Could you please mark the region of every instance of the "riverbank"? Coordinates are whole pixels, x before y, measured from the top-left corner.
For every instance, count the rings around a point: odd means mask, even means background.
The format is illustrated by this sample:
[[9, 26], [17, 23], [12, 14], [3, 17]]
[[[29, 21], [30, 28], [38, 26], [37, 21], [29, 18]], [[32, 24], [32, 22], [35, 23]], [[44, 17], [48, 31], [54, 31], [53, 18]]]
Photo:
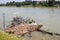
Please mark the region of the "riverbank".
[[54, 35], [52, 36], [48, 34], [40, 33], [42, 32], [38, 32], [34, 31], [36, 32], [32, 32], [32, 37], [30, 37], [24, 36], [25, 40], [60, 40], [60, 36]]
[[[37, 7], [29, 6], [21, 6], [17, 8], [60, 8], [60, 7], [53, 7], [41, 6], [35, 6]], [[0, 6], [1, 7], [17, 7], [15, 6]]]

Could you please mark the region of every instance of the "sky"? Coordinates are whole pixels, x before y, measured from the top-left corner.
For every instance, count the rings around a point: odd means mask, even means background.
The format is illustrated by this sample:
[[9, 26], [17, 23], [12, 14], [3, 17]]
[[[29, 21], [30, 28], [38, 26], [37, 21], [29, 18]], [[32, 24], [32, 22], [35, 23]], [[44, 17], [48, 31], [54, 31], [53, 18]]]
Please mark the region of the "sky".
[[[21, 2], [26, 0], [0, 0], [0, 3], [4, 3], [12, 1]], [[37, 1], [44, 1], [42, 0], [34, 0]], [[60, 0], [59, 0], [59, 1], [60, 1]]]

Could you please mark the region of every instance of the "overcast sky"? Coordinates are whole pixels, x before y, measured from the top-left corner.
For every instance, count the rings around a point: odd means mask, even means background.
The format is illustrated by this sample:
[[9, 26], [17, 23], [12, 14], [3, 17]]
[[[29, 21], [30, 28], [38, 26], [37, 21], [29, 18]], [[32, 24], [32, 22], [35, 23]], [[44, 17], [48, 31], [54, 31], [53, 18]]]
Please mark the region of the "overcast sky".
[[[0, 3], [4, 3], [12, 1], [19, 1], [17, 2], [26, 1], [24, 0], [0, 0]], [[41, 0], [34, 0], [37, 1], [43, 1]], [[59, 0], [59, 1], [60, 1], [60, 0]]]

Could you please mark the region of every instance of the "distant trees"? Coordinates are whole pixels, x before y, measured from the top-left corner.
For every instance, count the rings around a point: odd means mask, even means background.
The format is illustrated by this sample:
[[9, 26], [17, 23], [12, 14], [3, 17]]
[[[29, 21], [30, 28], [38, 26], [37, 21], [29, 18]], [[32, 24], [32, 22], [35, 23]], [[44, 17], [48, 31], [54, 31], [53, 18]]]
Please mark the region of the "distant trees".
[[21, 3], [20, 2], [16, 2], [15, 5], [16, 7], [20, 7], [21, 5]]
[[28, 5], [26, 6], [32, 5], [33, 7], [40, 6], [49, 6], [50, 7], [55, 5], [58, 4], [60, 5], [60, 1], [50, 0], [48, 1], [32, 1], [28, 2], [30, 1], [21, 2], [17, 2], [13, 1], [14, 2], [8, 2], [5, 4], [0, 4], [0, 6], [14, 6], [19, 7], [24, 6]]
[[60, 1], [56, 1], [55, 4], [59, 4], [60, 6]]
[[42, 1], [44, 2], [41, 2], [42, 7], [43, 6], [47, 6], [48, 3], [46, 1]]
[[0, 4], [0, 6], [5, 6], [5, 4]]
[[26, 5], [31, 5], [33, 3], [31, 2], [23, 2], [25, 6]]
[[8, 2], [7, 1], [6, 6], [12, 6], [16, 4], [14, 0], [13, 2]]
[[17, 2], [13, 1], [14, 2], [8, 2], [7, 1], [6, 6], [13, 6], [20, 7], [22, 5], [21, 2]]
[[48, 6], [54, 6], [55, 4], [55, 0], [49, 0], [48, 2]]
[[37, 3], [36, 1], [33, 1], [32, 5], [35, 7], [36, 7]]
[[6, 6], [14, 6], [18, 7], [26, 5], [31, 5], [33, 3], [31, 2], [18, 2], [12, 1], [14, 2], [8, 2], [7, 1]]

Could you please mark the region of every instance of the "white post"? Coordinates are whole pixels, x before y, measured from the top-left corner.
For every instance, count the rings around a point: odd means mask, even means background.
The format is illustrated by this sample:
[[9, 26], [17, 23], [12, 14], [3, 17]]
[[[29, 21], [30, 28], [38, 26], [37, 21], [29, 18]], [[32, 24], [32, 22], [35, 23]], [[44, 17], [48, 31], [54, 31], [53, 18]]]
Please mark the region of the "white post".
[[3, 27], [4, 29], [3, 30], [5, 31], [5, 13], [3, 13]]

